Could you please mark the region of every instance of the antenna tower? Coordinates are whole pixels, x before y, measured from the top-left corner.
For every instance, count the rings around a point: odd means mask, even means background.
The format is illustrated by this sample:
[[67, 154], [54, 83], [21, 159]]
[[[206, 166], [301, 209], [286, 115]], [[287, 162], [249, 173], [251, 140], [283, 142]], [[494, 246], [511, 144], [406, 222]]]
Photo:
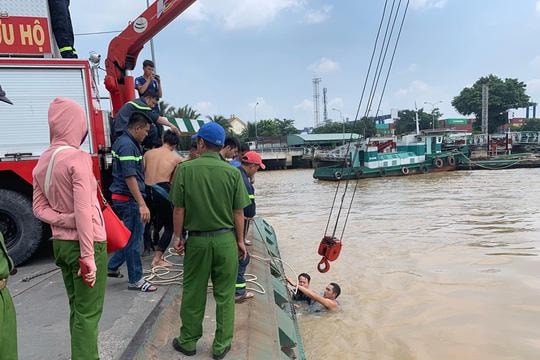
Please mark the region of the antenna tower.
[[313, 78], [313, 93], [314, 115], [314, 127], [316, 128], [320, 126], [320, 120], [319, 101], [320, 95], [319, 91], [320, 83], [322, 79], [320, 78]]
[[487, 138], [489, 130], [488, 124], [489, 104], [489, 87], [487, 84], [483, 84], [485, 85], [482, 85], [482, 133], [486, 136], [486, 140]]

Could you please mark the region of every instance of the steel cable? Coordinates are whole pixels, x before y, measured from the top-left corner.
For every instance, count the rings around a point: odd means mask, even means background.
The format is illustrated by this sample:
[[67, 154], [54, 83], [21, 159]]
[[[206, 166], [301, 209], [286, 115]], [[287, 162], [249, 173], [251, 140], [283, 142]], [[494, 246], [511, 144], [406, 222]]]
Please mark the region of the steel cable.
[[[352, 126], [356, 125], [363, 100], [367, 84], [371, 70], [375, 53], [377, 48], [381, 30], [384, 19], [385, 18], [388, 1], [389, 0], [385, 0], [383, 11], [379, 25], [370, 60], [367, 72], [363, 86], [361, 95], [356, 114], [355, 119]], [[340, 183], [340, 178], [338, 180], [335, 193], [328, 219], [324, 234], [327, 235], [329, 226], [331, 221], [336, 199], [339, 191]], [[353, 133], [351, 132], [350, 138], [348, 144], [343, 165], [347, 166], [347, 159], [350, 152], [350, 149], [353, 138]], [[333, 237], [335, 234], [335, 228], [332, 235]], [[343, 173], [343, 166], [342, 171]]]

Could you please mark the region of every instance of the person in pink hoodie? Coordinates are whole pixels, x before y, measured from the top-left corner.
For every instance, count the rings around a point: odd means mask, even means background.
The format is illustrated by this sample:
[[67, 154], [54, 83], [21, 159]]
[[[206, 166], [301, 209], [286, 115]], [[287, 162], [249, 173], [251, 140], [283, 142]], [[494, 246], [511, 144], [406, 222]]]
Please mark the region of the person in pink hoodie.
[[[79, 148], [88, 134], [86, 114], [80, 105], [71, 99], [57, 98], [50, 104], [48, 115], [50, 134], [50, 146], [41, 156], [33, 172], [33, 211], [36, 217], [51, 225], [55, 263], [61, 268], [70, 306], [71, 359], [76, 360], [90, 360], [99, 359], [98, 344], [98, 324], [102, 314], [106, 281], [107, 262], [106, 241], [106, 234], [103, 217], [97, 195], [97, 183], [93, 173], [91, 156]], [[54, 154], [53, 164], [48, 188], [46, 184], [46, 173]]]

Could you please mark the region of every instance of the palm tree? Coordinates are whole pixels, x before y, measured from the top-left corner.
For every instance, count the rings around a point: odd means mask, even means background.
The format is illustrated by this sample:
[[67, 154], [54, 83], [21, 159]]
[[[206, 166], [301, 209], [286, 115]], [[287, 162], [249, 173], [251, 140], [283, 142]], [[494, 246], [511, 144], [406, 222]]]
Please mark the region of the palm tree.
[[255, 124], [251, 122], [248, 122], [246, 128], [243, 130], [241, 135], [240, 136], [242, 140], [242, 141], [246, 141], [249, 139], [254, 139], [255, 137]]
[[217, 123], [223, 127], [227, 134], [231, 134], [232, 132], [232, 127], [230, 121], [230, 119], [226, 119], [224, 116], [220, 115], [215, 115], [211, 116], [209, 114], [206, 118], [213, 122]]
[[174, 117], [178, 118], [195, 120], [199, 118], [201, 115], [195, 110], [186, 104], [186, 105], [182, 107], [177, 109], [174, 114]]
[[159, 101], [159, 107], [161, 115], [167, 117], [174, 117], [176, 111], [175, 107], [174, 107], [167, 103], [163, 101]]

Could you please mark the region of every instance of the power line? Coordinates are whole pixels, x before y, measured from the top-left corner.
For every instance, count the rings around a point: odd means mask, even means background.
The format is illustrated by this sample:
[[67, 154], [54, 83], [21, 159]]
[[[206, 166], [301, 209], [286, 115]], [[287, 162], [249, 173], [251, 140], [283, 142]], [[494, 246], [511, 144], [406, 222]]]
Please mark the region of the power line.
[[[385, 80], [380, 97], [379, 103], [377, 109], [376, 115], [377, 117], [381, 106], [383, 97], [385, 92], [388, 80], [392, 67], [395, 55], [399, 42], [406, 15], [409, 7], [410, 0], [407, 0], [402, 17], [401, 22], [395, 43], [389, 66], [387, 72]], [[351, 211], [354, 198], [358, 187], [359, 179], [357, 179], [349, 205], [347, 213], [341, 234], [341, 238], [343, 238], [345, 231], [346, 225], [348, 221]], [[395, 16], [394, 23], [392, 26], [392, 31], [399, 12], [399, 4], [398, 9]], [[386, 50], [385, 55], [386, 57]]]
[[84, 36], [97, 35], [106, 34], [115, 33], [119, 33], [122, 31], [118, 30], [120, 31], [107, 31], [95, 32], [79, 33], [73, 34], [76, 36]]
[[[389, 47], [393, 37], [395, 27], [401, 8], [402, 0], [400, 0], [394, 13], [396, 0], [392, 0], [392, 4], [385, 28], [384, 38], [382, 41], [375, 71], [373, 77], [366, 105], [364, 118], [368, 115], [376, 94], [380, 78], [384, 69]], [[348, 145], [344, 163], [343, 165], [349, 170], [343, 193], [341, 197], [334, 226], [333, 225], [332, 238], [336, 234], [339, 223], [342, 210], [346, 209], [346, 216], [342, 226], [341, 237], [342, 239], [351, 211], [352, 205], [358, 186], [358, 177], [354, 187], [348, 208], [345, 204], [345, 196], [349, 187], [349, 183], [351, 172], [351, 168], [356, 160], [357, 151], [349, 165], [347, 160], [350, 152], [352, 138], [352, 134]], [[375, 53], [378, 46], [382, 26], [385, 19], [388, 0], [386, 0], [378, 30], [362, 92], [353, 125], [358, 122], [362, 104], [366, 88], [370, 75]], [[407, 0], [403, 13], [397, 36], [389, 65], [387, 70], [381, 95], [377, 108], [377, 113], [379, 112], [383, 96], [386, 89], [388, 79], [393, 63], [410, 0]], [[336, 203], [340, 181], [338, 178], [338, 183], [332, 204], [325, 232], [326, 237]]]
[[[353, 122], [352, 129], [356, 125], [363, 100], [371, 69], [378, 44], [380, 34], [383, 23], [385, 18], [388, 1], [389, 0], [385, 0], [383, 11], [379, 25], [368, 68], [362, 91], [357, 110], [355, 118]], [[336, 201], [340, 186], [341, 182], [339, 178], [338, 180], [334, 197], [329, 214], [324, 234], [327, 235], [329, 226], [332, 219], [333, 214]], [[350, 152], [351, 144], [353, 138], [353, 134], [351, 130], [351, 133], [346, 152], [345, 156], [344, 165], [348, 164], [347, 163], [347, 158]], [[335, 235], [335, 228], [332, 234]], [[339, 219], [339, 216], [336, 221], [336, 223]]]

